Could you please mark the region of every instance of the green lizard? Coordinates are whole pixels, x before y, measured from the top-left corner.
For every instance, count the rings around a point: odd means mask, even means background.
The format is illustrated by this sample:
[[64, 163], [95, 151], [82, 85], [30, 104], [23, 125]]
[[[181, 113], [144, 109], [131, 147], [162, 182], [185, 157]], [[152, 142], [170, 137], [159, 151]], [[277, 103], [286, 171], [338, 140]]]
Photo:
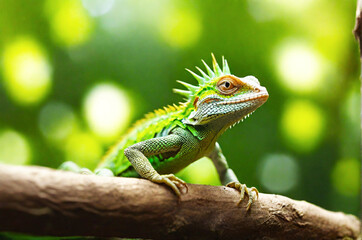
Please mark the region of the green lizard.
[[[160, 109], [152, 113], [147, 114], [145, 118], [137, 122], [106, 154], [94, 173], [98, 175], [108, 176], [141, 177], [148, 179], [153, 182], [167, 184], [179, 197], [181, 188], [186, 187], [184, 181], [173, 175], [193, 162], [205, 156], [212, 160], [217, 170], [221, 183], [240, 191], [241, 195], [239, 203], [243, 200], [245, 194], [250, 198], [247, 205], [247, 210], [258, 197], [258, 192], [256, 188], [247, 188], [245, 184], [240, 184], [232, 169], [230, 169], [217, 141], [218, 137], [227, 129], [247, 117], [265, 102], [269, 96], [266, 88], [261, 86], [258, 80], [252, 76], [239, 78], [231, 74], [226, 60], [222, 58], [222, 67], [221, 69], [212, 53], [213, 71], [203, 60], [207, 73], [196, 67], [200, 71], [201, 76], [187, 69], [196, 79], [199, 85], [195, 86], [181, 81], [177, 81], [185, 86], [187, 90], [174, 89], [174, 92], [186, 97], [186, 102]], [[80, 172], [88, 172], [89, 170], [80, 168], [71, 162], [66, 162], [60, 168]]]

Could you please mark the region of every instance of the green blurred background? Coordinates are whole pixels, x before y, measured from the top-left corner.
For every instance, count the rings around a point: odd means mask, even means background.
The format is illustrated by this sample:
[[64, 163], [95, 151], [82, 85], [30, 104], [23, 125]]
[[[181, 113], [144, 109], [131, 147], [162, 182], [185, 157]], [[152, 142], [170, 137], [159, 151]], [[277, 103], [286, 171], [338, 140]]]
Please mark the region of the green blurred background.
[[[186, 1], [146, 0], [50, 0], [46, 1], [0, 0], [0, 162], [24, 165], [41, 165], [57, 168], [64, 160], [72, 160], [86, 167], [93, 168], [109, 146], [136, 120], [156, 108], [182, 101], [182, 97], [172, 94], [172, 88], [180, 87], [175, 80], [180, 79], [194, 84], [197, 82], [183, 68], [195, 70], [194, 66], [202, 67], [201, 58], [211, 64], [211, 51], [220, 60], [224, 55], [229, 63], [232, 73], [238, 76], [255, 75], [271, 94], [268, 102], [242, 123], [225, 133], [219, 141], [225, 155], [241, 181], [249, 186], [255, 186], [262, 192], [282, 194], [295, 199], [303, 199], [331, 210], [359, 214], [360, 139], [359, 60], [357, 44], [352, 35], [356, 2], [351, 0], [307, 0], [301, 1], [279, 0], [215, 1], [209, 0]], [[202, 159], [178, 174], [188, 182], [207, 184], [219, 184], [215, 169], [208, 159]]]

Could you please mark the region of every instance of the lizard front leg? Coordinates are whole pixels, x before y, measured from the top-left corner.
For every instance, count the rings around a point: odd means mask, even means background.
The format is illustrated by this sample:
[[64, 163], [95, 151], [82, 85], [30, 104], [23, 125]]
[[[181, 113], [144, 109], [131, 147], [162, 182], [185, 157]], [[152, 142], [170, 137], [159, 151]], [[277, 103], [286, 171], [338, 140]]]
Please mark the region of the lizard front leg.
[[225, 157], [222, 153], [221, 149], [218, 143], [215, 143], [215, 146], [213, 150], [208, 156], [213, 162], [216, 168], [219, 175], [220, 180], [223, 185], [237, 189], [241, 194], [240, 199], [238, 203], [238, 205], [241, 203], [244, 198], [245, 194], [249, 197], [248, 203], [246, 208], [248, 211], [250, 207], [253, 202], [255, 202], [258, 198], [258, 190], [254, 187], [248, 188], [245, 184], [241, 184], [238, 180], [235, 174], [232, 169], [230, 169], [228, 165]]
[[149, 156], [156, 155], [169, 152], [176, 152], [180, 150], [183, 143], [183, 138], [175, 134], [171, 134], [164, 137], [160, 137], [147, 140], [137, 143], [125, 149], [124, 153], [133, 166], [137, 173], [142, 177], [154, 182], [159, 183], [163, 183], [167, 185], [172, 188], [175, 193], [180, 197], [180, 189], [179, 189], [181, 185], [186, 186], [185, 182], [172, 174], [160, 175], [153, 167], [149, 161], [147, 157]]

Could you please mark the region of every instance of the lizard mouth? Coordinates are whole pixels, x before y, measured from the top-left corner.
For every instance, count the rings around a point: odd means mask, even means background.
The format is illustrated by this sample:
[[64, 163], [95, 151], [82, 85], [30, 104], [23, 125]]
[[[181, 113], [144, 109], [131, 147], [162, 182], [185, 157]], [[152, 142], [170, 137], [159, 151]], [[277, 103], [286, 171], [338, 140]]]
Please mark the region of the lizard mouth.
[[249, 96], [246, 96], [240, 99], [232, 100], [223, 101], [219, 101], [217, 104], [225, 105], [230, 104], [236, 104], [260, 99], [261, 100], [264, 102], [268, 99], [269, 95], [267, 92], [263, 92], [258, 94], [257, 95], [253, 94]]

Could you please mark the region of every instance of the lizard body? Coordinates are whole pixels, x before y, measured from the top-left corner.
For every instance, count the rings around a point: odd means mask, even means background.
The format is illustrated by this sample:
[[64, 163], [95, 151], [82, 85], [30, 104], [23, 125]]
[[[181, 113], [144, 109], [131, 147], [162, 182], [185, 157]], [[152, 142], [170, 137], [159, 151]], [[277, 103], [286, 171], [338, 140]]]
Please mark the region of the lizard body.
[[[240, 184], [234, 173], [229, 167], [217, 141], [218, 137], [227, 129], [245, 118], [265, 102], [269, 96], [267, 91], [254, 76], [239, 78], [231, 74], [226, 60], [222, 58], [222, 67], [221, 69], [212, 53], [213, 65], [212, 70], [203, 60], [207, 73], [198, 68], [202, 76], [200, 76], [188, 70], [196, 79], [199, 85], [195, 86], [184, 82], [178, 81], [188, 89], [186, 90], [173, 89], [174, 91], [186, 97], [186, 102], [160, 109], [146, 115], [144, 119], [138, 121], [105, 155], [95, 171], [96, 174], [130, 177], [142, 177], [158, 183], [164, 183], [173, 189], [176, 194], [180, 196], [180, 189], [185, 183], [180, 179], [172, 175], [191, 163], [205, 156], [212, 160], [217, 170], [222, 183], [237, 189], [241, 192], [241, 201], [246, 193], [249, 197], [247, 208], [257, 199], [258, 191], [254, 188], [247, 188], [245, 184]], [[64, 164], [63, 168], [71, 168]]]

